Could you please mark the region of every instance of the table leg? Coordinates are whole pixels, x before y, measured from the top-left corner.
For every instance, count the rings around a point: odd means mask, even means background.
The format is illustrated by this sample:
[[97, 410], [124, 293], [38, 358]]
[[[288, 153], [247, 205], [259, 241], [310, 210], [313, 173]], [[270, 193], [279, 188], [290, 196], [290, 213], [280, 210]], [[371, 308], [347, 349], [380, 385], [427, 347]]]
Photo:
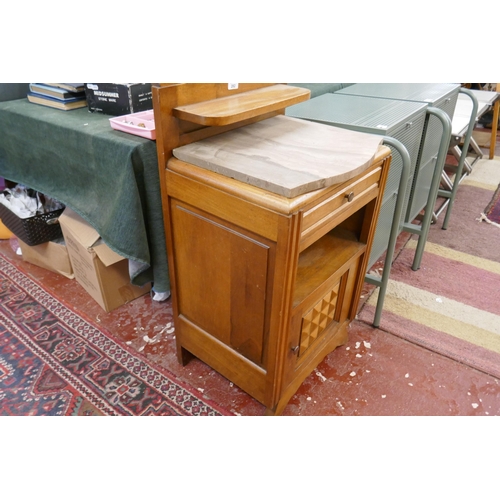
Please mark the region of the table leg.
[[497, 130], [499, 114], [499, 109], [500, 101], [497, 100], [494, 105], [493, 119], [492, 126], [491, 139], [490, 146], [489, 159], [493, 159], [495, 154], [495, 150], [497, 138]]

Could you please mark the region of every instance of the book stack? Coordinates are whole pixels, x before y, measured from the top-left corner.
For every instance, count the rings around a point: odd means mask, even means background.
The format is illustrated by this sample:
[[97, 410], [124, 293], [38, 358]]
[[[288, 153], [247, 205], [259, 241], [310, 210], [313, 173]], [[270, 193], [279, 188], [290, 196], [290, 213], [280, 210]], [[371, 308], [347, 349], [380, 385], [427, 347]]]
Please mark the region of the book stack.
[[30, 102], [63, 110], [68, 110], [80, 108], [87, 106], [84, 87], [84, 83], [30, 83], [27, 97]]

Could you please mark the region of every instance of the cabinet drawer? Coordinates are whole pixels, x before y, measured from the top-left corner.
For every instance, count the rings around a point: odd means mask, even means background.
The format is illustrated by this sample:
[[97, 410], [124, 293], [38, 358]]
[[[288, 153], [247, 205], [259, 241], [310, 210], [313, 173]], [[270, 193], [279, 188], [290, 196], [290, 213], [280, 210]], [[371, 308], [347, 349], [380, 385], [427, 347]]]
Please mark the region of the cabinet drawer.
[[320, 237], [324, 235], [341, 221], [348, 217], [377, 196], [382, 168], [378, 167], [367, 173], [333, 194], [321, 203], [304, 212], [302, 216], [302, 222], [300, 244], [300, 251], [306, 248]]

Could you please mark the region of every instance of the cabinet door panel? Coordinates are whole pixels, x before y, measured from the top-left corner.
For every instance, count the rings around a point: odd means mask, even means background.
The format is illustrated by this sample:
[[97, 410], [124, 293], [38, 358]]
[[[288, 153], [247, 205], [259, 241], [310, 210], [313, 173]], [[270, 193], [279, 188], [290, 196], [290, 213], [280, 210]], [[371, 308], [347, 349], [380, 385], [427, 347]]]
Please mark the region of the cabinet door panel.
[[175, 270], [178, 289], [178, 312], [207, 333], [257, 364], [262, 363], [266, 339], [266, 306], [268, 273], [272, 251], [269, 245], [249, 235], [223, 225], [209, 215], [173, 200], [172, 205], [173, 233], [175, 253]]

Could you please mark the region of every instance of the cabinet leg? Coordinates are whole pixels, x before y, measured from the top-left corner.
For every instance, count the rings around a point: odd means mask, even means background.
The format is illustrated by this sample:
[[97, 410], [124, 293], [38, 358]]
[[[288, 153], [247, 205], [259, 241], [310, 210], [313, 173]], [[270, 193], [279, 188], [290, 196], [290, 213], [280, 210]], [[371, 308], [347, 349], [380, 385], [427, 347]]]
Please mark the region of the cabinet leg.
[[272, 408], [266, 408], [266, 410], [264, 415], [267, 416], [280, 416], [284, 410], [288, 403], [291, 397], [291, 396], [284, 395], [286, 396], [281, 399], [280, 399], [276, 405]]
[[277, 411], [278, 407], [278, 404], [276, 407], [272, 408], [266, 408], [264, 416], [279, 416], [283, 410], [283, 407], [279, 412]]
[[194, 357], [191, 353], [181, 346], [177, 346], [177, 354], [178, 362], [183, 366], [187, 365], [192, 358]]

